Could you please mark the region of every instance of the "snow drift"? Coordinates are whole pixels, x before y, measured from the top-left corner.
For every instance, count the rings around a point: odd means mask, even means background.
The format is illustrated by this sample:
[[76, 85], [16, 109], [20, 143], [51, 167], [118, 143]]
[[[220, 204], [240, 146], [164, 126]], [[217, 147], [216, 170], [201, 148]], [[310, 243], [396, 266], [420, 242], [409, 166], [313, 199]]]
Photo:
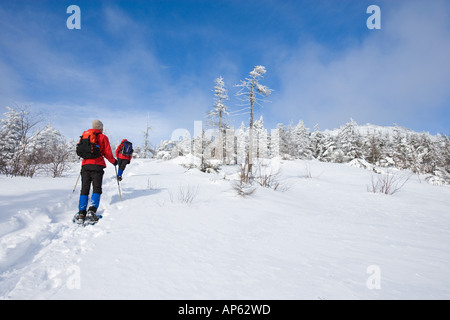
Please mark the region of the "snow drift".
[[398, 193], [390, 195], [366, 192], [374, 172], [342, 164], [324, 163], [316, 161], [282, 161], [275, 159], [283, 192], [261, 187], [250, 197], [242, 198], [233, 190], [231, 180], [236, 176], [237, 166], [224, 167], [219, 174], [205, 174], [196, 169], [188, 169], [170, 161], [136, 160], [126, 169], [122, 184], [123, 202], [120, 201], [112, 166], [106, 169], [103, 194], [99, 212], [104, 216], [97, 225], [84, 228], [72, 224], [71, 219], [76, 211], [79, 190], [71, 194], [80, 168], [76, 166], [63, 178], [10, 178], [0, 175], [0, 186], [3, 191], [0, 197], [0, 297], [4, 299], [450, 299], [450, 223], [450, 187], [427, 184], [421, 175], [413, 175]]

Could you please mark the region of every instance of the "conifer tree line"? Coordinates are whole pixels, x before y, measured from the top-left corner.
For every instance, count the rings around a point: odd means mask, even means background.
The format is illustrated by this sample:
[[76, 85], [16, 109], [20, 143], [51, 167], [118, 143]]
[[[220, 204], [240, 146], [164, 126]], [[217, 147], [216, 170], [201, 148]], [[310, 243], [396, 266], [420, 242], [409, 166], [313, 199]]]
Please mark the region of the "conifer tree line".
[[[425, 132], [419, 133], [399, 126], [389, 127], [383, 127], [368, 125], [359, 127], [353, 119], [338, 129], [322, 131], [316, 125], [313, 131], [306, 127], [301, 119], [296, 125], [278, 124], [276, 129], [268, 131], [264, 126], [264, 121], [262, 115], [253, 125], [254, 144], [256, 147], [255, 158], [270, 158], [278, 156], [285, 160], [292, 160], [299, 159], [310, 160], [314, 159], [324, 162], [347, 163], [355, 159], [362, 159], [375, 166], [408, 169], [417, 174], [435, 174], [450, 177], [450, 135], [431, 135]], [[217, 143], [215, 137], [209, 138], [204, 135], [192, 139], [186, 136], [177, 141], [166, 140], [159, 145], [156, 151], [156, 158], [168, 160], [176, 157], [190, 154], [205, 159], [218, 159], [215, 155]], [[249, 128], [242, 123], [241, 127], [233, 132], [231, 139], [226, 133], [223, 146], [223, 158], [218, 161], [222, 164], [242, 164], [248, 151]], [[237, 150], [239, 145], [245, 145], [245, 154]]]
[[[251, 159], [279, 157], [286, 159], [314, 159], [325, 162], [346, 163], [358, 158], [376, 166], [410, 170], [415, 173], [436, 175], [450, 183], [450, 137], [446, 135], [431, 135], [427, 133], [419, 133], [396, 125], [392, 128], [368, 125], [360, 126], [352, 119], [338, 129], [333, 130], [320, 131], [317, 124], [312, 132], [301, 120], [296, 124], [278, 124], [276, 128], [269, 131], [264, 126], [263, 116], [254, 122], [254, 108], [265, 101], [261, 97], [269, 96], [273, 90], [259, 83], [266, 71], [263, 66], [256, 66], [245, 80], [235, 86], [240, 88], [236, 95], [244, 103], [238, 111], [230, 111], [225, 102], [229, 100], [223, 77], [215, 79], [213, 109], [207, 113], [209, 131], [214, 130], [213, 134], [207, 135], [203, 129], [201, 134], [192, 138], [188, 135], [181, 137], [179, 141], [164, 140], [156, 149], [156, 158], [167, 159], [190, 154], [200, 159], [198, 166], [200, 170], [217, 169], [217, 164], [241, 164], [247, 167], [245, 175], [251, 174]], [[240, 113], [249, 114], [250, 120], [248, 127], [243, 121], [238, 130], [230, 128], [227, 116]]]
[[[253, 123], [254, 158], [270, 158], [278, 156], [286, 160], [303, 159], [314, 159], [325, 162], [345, 163], [357, 159], [362, 159], [375, 166], [408, 169], [415, 173], [439, 175], [448, 178], [450, 174], [450, 135], [432, 135], [428, 133], [419, 133], [402, 127], [358, 126], [354, 119], [337, 129], [320, 131], [317, 125], [312, 131], [300, 121], [296, 124], [278, 124], [276, 129], [267, 130], [264, 125], [264, 120], [262, 116]], [[25, 109], [9, 107], [0, 123], [0, 174], [32, 177], [38, 172], [43, 171], [54, 177], [60, 176], [67, 167], [67, 163], [79, 160], [75, 153], [75, 141], [69, 141], [59, 132], [49, 124], [39, 129], [40, 119]], [[168, 160], [176, 157], [190, 154], [201, 159], [199, 168], [205, 171], [212, 165], [211, 159], [219, 159], [219, 165], [245, 163], [248, 151], [249, 127], [242, 123], [238, 129], [232, 131], [225, 119], [221, 123], [223, 135], [208, 136], [204, 129], [201, 135], [195, 137], [185, 136], [177, 141], [166, 140], [161, 142], [154, 152], [155, 158]], [[139, 151], [144, 148], [136, 147], [137, 157], [141, 157]], [[217, 148], [218, 140], [224, 148]]]

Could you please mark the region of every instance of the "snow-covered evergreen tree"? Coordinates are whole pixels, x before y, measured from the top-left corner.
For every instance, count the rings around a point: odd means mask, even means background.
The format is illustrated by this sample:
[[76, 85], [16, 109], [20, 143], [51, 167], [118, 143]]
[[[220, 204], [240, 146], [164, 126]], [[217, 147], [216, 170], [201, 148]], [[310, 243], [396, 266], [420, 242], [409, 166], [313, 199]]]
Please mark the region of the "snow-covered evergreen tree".
[[217, 146], [215, 152], [217, 158], [223, 162], [225, 156], [224, 147], [225, 140], [224, 138], [226, 130], [229, 126], [226, 121], [225, 116], [229, 115], [228, 108], [224, 103], [229, 100], [227, 91], [222, 77], [218, 77], [220, 78], [215, 79], [214, 94], [215, 97], [214, 102], [213, 109], [207, 113], [208, 125], [211, 128], [215, 128], [218, 132], [218, 138], [216, 142]]
[[207, 113], [208, 126], [211, 128], [215, 128], [220, 129], [223, 131], [229, 127], [225, 118], [225, 116], [229, 116], [228, 108], [225, 103], [229, 100], [228, 93], [226, 88], [222, 77], [220, 77], [215, 79], [214, 94], [215, 98], [214, 99], [213, 109]]
[[237, 139], [236, 134], [234, 128], [230, 128], [226, 130], [225, 139], [225, 164], [229, 165], [229, 164], [233, 163], [236, 164], [237, 162], [237, 147], [236, 149]]
[[178, 143], [177, 145], [179, 150], [179, 155], [181, 156], [191, 154], [192, 148], [192, 141], [189, 132], [186, 132], [182, 137]]
[[344, 157], [342, 162], [352, 161], [353, 159], [362, 158], [363, 154], [362, 153], [362, 142], [361, 137], [357, 129], [357, 123], [351, 118], [350, 122], [345, 124], [340, 130], [338, 134], [337, 139], [339, 143], [338, 147], [342, 152]]
[[22, 128], [20, 112], [18, 112], [7, 106], [8, 111], [4, 114], [5, 118], [0, 120], [1, 125], [0, 130], [0, 169], [2, 173], [7, 174], [12, 174], [17, 171], [14, 167], [14, 164], [20, 164], [20, 154], [22, 137], [22, 133], [21, 126]]
[[408, 146], [408, 142], [410, 142], [409, 133], [404, 130], [396, 125], [394, 129], [392, 148], [392, 156], [395, 167], [401, 169], [407, 169], [410, 163], [410, 157], [409, 153], [411, 148]]
[[300, 120], [297, 125], [293, 128], [292, 133], [291, 141], [294, 148], [294, 156], [299, 159], [312, 159], [313, 155], [310, 134], [309, 129], [306, 128], [302, 120]]
[[443, 136], [443, 140], [441, 143], [441, 147], [438, 149], [442, 150], [442, 155], [441, 166], [444, 167], [447, 173], [450, 174], [450, 136], [446, 135], [447, 136]]
[[264, 123], [263, 116], [261, 116], [259, 120], [255, 121], [254, 126], [254, 130], [253, 139], [254, 137], [253, 145], [255, 146], [254, 151], [254, 157], [259, 158], [267, 158], [269, 153], [268, 134], [267, 130], [264, 127]]
[[338, 147], [337, 138], [333, 135], [332, 135], [328, 132], [324, 132], [323, 137], [322, 149], [324, 150], [322, 154], [318, 160], [320, 160], [326, 162], [335, 162], [339, 163], [343, 162], [343, 152]]
[[417, 173], [433, 173], [436, 168], [437, 168], [438, 164], [438, 157], [436, 149], [435, 151], [435, 146], [431, 139], [430, 135], [427, 133], [423, 133], [421, 134], [414, 134], [417, 138], [417, 145], [415, 149], [416, 153], [416, 163], [415, 167], [417, 168]]
[[277, 140], [278, 145], [279, 155], [284, 159], [291, 159], [291, 153], [290, 149], [291, 144], [289, 130], [284, 124], [280, 123], [278, 123], [276, 128], [278, 135], [278, 142]]
[[237, 132], [236, 136], [237, 136], [236, 142], [237, 156], [237, 163], [240, 164], [245, 164], [246, 162], [246, 158], [248, 150], [247, 148], [248, 144], [247, 145], [248, 137], [248, 132], [245, 126], [244, 122], [242, 122], [240, 128]]
[[312, 155], [314, 158], [319, 160], [322, 159], [322, 156], [325, 151], [324, 146], [325, 137], [323, 133], [320, 130], [318, 125], [317, 123], [314, 127], [314, 131], [311, 135], [311, 145]]
[[269, 158], [281, 157], [280, 156], [280, 138], [278, 129], [272, 129], [269, 136]]
[[363, 141], [363, 149], [364, 157], [369, 163], [374, 165], [378, 165], [381, 159], [382, 155], [382, 139], [379, 133], [379, 132], [374, 131], [372, 132], [368, 132], [364, 140]]
[[194, 152], [193, 154], [199, 162], [199, 170], [206, 172], [207, 168], [211, 168], [211, 164], [210, 160], [214, 154], [212, 154], [216, 149], [211, 144], [213, 143], [210, 138], [209, 139], [203, 129], [193, 140], [193, 148]]
[[177, 157], [179, 154], [178, 150], [177, 145], [174, 141], [170, 140], [164, 140], [159, 143], [159, 144], [156, 149], [156, 159], [167, 160], [169, 160]]

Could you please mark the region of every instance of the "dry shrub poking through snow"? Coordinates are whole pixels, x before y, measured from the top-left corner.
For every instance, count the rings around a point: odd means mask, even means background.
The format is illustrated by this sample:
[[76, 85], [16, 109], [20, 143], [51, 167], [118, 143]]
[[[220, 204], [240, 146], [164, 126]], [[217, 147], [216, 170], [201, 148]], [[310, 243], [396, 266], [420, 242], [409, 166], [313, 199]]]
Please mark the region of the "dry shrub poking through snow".
[[378, 193], [382, 193], [388, 195], [392, 195], [400, 191], [412, 175], [407, 176], [403, 175], [399, 176], [389, 171], [387, 173], [378, 175], [378, 176], [375, 182], [374, 176], [372, 176], [371, 185], [366, 187], [368, 192]]
[[248, 196], [253, 194], [256, 190], [257, 185], [266, 188], [271, 188], [274, 190], [284, 192], [289, 190], [289, 186], [281, 181], [280, 178], [281, 174], [278, 166], [273, 166], [271, 162], [265, 162], [260, 159], [254, 167], [256, 173], [249, 176], [246, 169], [244, 165], [240, 167], [239, 175], [239, 179], [232, 182], [233, 189], [237, 191], [238, 195], [243, 196]]
[[190, 205], [195, 200], [198, 195], [199, 192], [198, 187], [190, 186], [184, 186], [180, 185], [176, 198], [172, 191], [169, 191], [169, 196], [170, 202], [174, 203], [178, 200], [178, 203], [182, 203]]
[[254, 183], [253, 179], [248, 177], [247, 172], [245, 165], [241, 165], [238, 173], [239, 175], [239, 179], [237, 180], [232, 181], [232, 185], [233, 189], [237, 192], [237, 194], [244, 197], [252, 195], [256, 190], [256, 187]]
[[258, 164], [255, 179], [260, 186], [267, 188], [271, 188], [276, 191], [287, 192], [290, 188], [290, 186], [281, 180], [281, 172], [280, 168], [276, 164], [274, 167], [273, 163], [260, 161]]

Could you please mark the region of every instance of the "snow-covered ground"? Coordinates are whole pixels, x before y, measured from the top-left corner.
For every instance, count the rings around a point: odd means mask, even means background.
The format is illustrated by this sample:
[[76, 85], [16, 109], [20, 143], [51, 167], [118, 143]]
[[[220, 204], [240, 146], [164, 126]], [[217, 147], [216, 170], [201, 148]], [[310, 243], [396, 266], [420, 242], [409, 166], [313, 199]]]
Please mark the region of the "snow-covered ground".
[[[429, 185], [422, 177], [412, 175], [403, 188], [394, 195], [367, 193], [373, 172], [343, 164], [322, 163], [315, 161], [280, 161], [282, 192], [260, 187], [250, 198], [238, 197], [230, 182], [238, 168], [226, 167], [218, 174], [206, 174], [194, 169], [189, 170], [172, 161], [136, 160], [126, 169], [121, 186], [124, 199], [120, 201], [112, 165], [106, 169], [100, 213], [104, 216], [96, 226], [80, 227], [70, 222], [77, 209], [79, 188], [71, 194], [79, 171], [78, 165], [63, 178], [0, 178], [0, 297], [4, 299], [450, 299], [450, 187]], [[191, 195], [191, 203], [184, 202]]]

